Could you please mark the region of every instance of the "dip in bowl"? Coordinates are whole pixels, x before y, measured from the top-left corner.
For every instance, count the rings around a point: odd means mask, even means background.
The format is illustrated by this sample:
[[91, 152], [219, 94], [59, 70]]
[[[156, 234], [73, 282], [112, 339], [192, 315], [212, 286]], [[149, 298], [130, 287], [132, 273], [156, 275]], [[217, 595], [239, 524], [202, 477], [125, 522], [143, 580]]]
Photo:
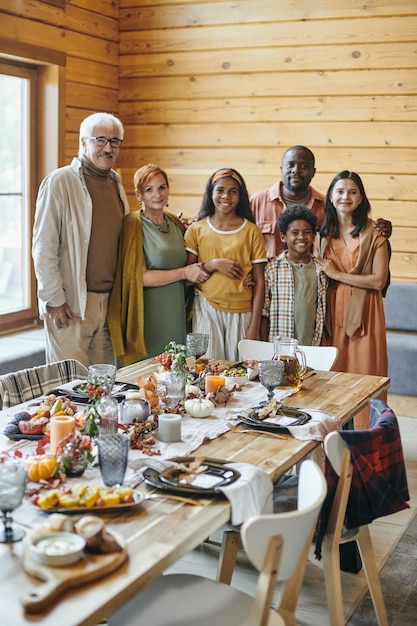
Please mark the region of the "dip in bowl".
[[84, 538], [76, 533], [64, 532], [56, 532], [39, 536], [33, 539], [29, 546], [30, 552], [33, 560], [43, 565], [58, 567], [68, 566], [75, 563], [82, 558], [86, 543]]

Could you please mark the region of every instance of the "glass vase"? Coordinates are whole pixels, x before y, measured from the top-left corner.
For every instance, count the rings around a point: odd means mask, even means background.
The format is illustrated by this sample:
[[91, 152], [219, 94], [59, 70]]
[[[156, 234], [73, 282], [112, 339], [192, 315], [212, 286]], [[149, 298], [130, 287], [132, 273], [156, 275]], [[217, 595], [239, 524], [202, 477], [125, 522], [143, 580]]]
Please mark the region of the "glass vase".
[[108, 380], [103, 378], [101, 382], [100, 390], [101, 392], [100, 399], [96, 405], [96, 409], [99, 419], [97, 424], [99, 432], [99, 435], [108, 434], [114, 434], [118, 432], [118, 401], [111, 395], [110, 386]]
[[166, 388], [166, 407], [172, 407], [184, 401], [185, 395], [186, 374], [184, 370], [180, 369], [172, 369], [166, 372], [165, 382]]

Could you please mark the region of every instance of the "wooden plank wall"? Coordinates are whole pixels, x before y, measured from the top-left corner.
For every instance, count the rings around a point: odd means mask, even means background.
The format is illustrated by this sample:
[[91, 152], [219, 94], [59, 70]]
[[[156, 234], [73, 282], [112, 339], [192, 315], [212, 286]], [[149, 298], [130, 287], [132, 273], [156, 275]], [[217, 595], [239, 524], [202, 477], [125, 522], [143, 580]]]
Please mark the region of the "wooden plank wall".
[[127, 129], [119, 163], [133, 209], [136, 205], [132, 184], [133, 171], [144, 162], [157, 162], [167, 169], [171, 180], [170, 208], [192, 216], [198, 208], [205, 183], [212, 170], [224, 165], [235, 166], [244, 176], [250, 190], [264, 189], [278, 178], [282, 152], [289, 146], [300, 142], [314, 149], [317, 161], [316, 187], [325, 192], [332, 176], [345, 167], [358, 171], [362, 175], [376, 215], [389, 218], [394, 223], [392, 272], [394, 280], [417, 280], [417, 181], [416, 177], [417, 65], [417, 6], [415, 0], [320, 0], [198, 0], [67, 0], [64, 11], [40, 0], [2, 0], [0, 6], [0, 56], [3, 45], [34, 51], [44, 49], [52, 55], [66, 55], [65, 105], [65, 158], [67, 163], [77, 151], [79, 123], [91, 111], [106, 110], [119, 114]]
[[316, 155], [317, 173], [313, 184], [324, 192], [334, 174], [345, 168], [361, 173], [376, 217], [383, 216], [393, 221], [393, 257], [391, 265], [393, 280], [417, 280], [417, 141], [417, 5], [415, 0], [319, 0], [240, 0], [236, 1], [208, 0], [120, 0], [120, 115], [126, 126], [126, 138], [120, 159], [125, 185], [135, 207], [131, 178], [137, 166], [153, 161], [168, 170], [171, 185], [170, 210], [183, 210], [188, 217], [196, 214], [207, 177], [218, 167], [230, 165], [241, 171], [251, 191], [269, 187], [278, 177], [283, 150], [298, 143], [308, 145]]
[[61, 9], [48, 3], [37, 0], [0, 0], [0, 54], [13, 45], [17, 55], [20, 47], [23, 55], [30, 54], [34, 61], [54, 59], [54, 55], [66, 55], [65, 88], [65, 158], [68, 163], [78, 151], [78, 134], [81, 121], [92, 112], [104, 110], [118, 114], [118, 105], [119, 73], [118, 69], [119, 53], [119, 2], [111, 0], [67, 0], [65, 8]]

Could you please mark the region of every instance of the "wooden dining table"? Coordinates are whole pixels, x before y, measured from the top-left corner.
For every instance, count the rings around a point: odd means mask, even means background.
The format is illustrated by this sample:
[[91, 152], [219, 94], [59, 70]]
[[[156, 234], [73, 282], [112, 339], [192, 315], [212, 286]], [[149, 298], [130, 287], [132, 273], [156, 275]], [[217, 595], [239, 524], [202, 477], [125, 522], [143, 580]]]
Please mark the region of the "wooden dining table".
[[[41, 612], [33, 613], [23, 610], [21, 598], [42, 583], [25, 573], [21, 560], [24, 543], [0, 544], [1, 567], [0, 572], [0, 612], [2, 625], [18, 626], [40, 624], [44, 626], [94, 626], [111, 614], [179, 559], [199, 545], [214, 531], [222, 527], [230, 518], [230, 503], [221, 498], [199, 500], [199, 506], [161, 496], [145, 500], [137, 506], [118, 513], [100, 514], [108, 528], [125, 541], [128, 558], [116, 571], [100, 579], [66, 591]], [[372, 399], [388, 388], [390, 378], [331, 372], [314, 371], [305, 379], [301, 391], [282, 402], [303, 409], [319, 409], [340, 419], [340, 424], [345, 424]], [[321, 444], [317, 441], [301, 441], [288, 435], [281, 439], [228, 431], [215, 439], [205, 442], [195, 451], [196, 455], [254, 464], [264, 471], [275, 481], [291, 467], [301, 461]], [[156, 370], [154, 358], [119, 370], [116, 378], [120, 381], [136, 383], [139, 375], [146, 376]], [[14, 519], [29, 531], [39, 522], [39, 512], [30, 513], [36, 507], [26, 502], [14, 512]], [[13, 412], [13, 408], [0, 412], [0, 425], [1, 431]], [[13, 443], [0, 434], [0, 451], [13, 447]], [[153, 491], [143, 483], [138, 489], [148, 496]], [[48, 514], [42, 513], [43, 520]]]

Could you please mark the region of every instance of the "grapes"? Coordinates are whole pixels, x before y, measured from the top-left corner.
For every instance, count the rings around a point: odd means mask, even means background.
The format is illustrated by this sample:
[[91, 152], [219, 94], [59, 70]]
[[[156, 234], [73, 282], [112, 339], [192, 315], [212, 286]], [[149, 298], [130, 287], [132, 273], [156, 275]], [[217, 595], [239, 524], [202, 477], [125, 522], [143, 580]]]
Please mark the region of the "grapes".
[[20, 421], [27, 421], [31, 419], [31, 415], [26, 411], [20, 411], [14, 415], [13, 420], [16, 424]]
[[223, 369], [222, 375], [228, 377], [242, 377], [246, 376], [246, 371], [242, 369], [238, 368], [228, 368], [224, 370]]
[[5, 426], [3, 433], [7, 435], [10, 434], [10, 435], [17, 434], [21, 434], [17, 423], [11, 422]]

